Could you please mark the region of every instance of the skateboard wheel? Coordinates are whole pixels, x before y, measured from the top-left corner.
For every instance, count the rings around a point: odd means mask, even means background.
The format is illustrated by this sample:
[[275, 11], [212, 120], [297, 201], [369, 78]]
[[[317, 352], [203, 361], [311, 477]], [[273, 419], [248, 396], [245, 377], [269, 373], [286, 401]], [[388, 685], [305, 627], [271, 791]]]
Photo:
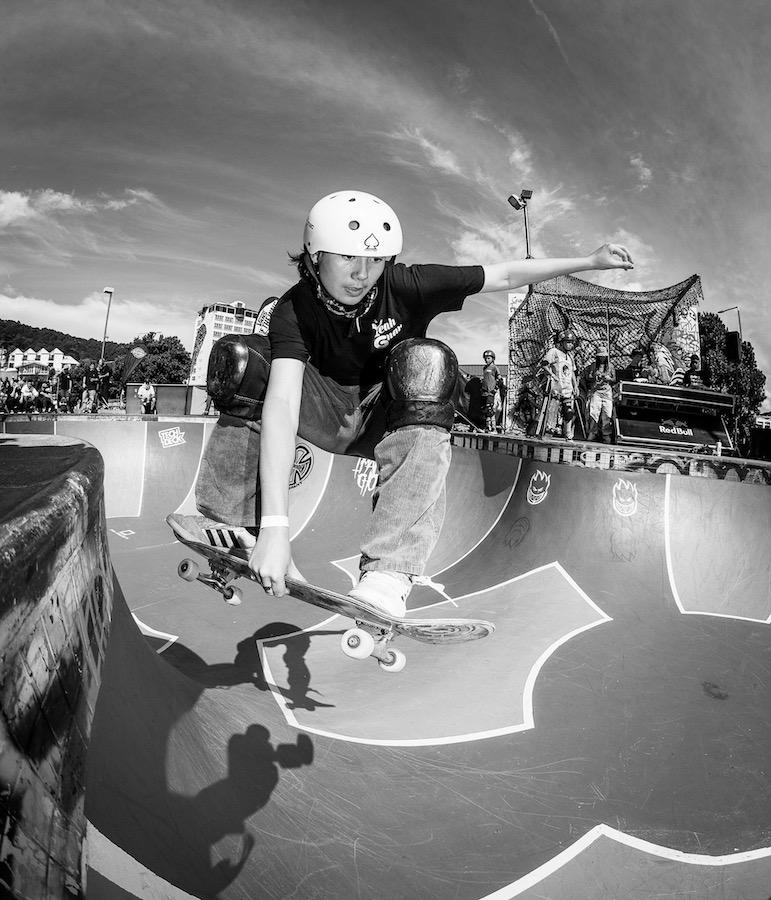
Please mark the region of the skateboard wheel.
[[188, 559], [183, 559], [178, 566], [178, 575], [184, 580], [190, 582], [195, 581], [200, 573], [200, 568], [195, 561]]
[[404, 653], [397, 649], [389, 649], [382, 658], [378, 660], [379, 666], [385, 671], [394, 673], [402, 671], [406, 664], [406, 657]]
[[240, 605], [244, 596], [240, 588], [230, 586], [223, 589], [222, 593], [226, 602], [231, 605]]
[[369, 633], [358, 628], [352, 628], [345, 632], [341, 639], [341, 646], [344, 653], [351, 658], [358, 659], [365, 659], [371, 655], [375, 645], [374, 639]]

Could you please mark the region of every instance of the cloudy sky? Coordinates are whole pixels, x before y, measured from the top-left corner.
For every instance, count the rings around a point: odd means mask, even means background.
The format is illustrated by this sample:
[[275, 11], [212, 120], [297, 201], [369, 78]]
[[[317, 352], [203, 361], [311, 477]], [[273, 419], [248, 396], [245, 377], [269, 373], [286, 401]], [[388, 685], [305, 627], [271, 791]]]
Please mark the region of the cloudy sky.
[[[395, 206], [406, 232], [404, 262], [487, 262], [524, 255], [523, 217], [506, 203], [507, 195], [528, 187], [535, 192], [529, 209], [534, 256], [575, 256], [592, 250], [606, 239], [624, 242], [636, 258], [633, 272], [582, 276], [624, 289], [651, 290], [700, 274], [708, 311], [739, 305], [744, 336], [754, 344], [760, 367], [771, 376], [768, 251], [771, 241], [771, 2], [758, 0], [390, 0], [383, 4], [344, 0], [3, 0], [0, 46], [0, 317], [101, 339], [106, 308], [101, 289], [115, 287], [108, 336], [123, 341], [149, 330], [178, 335], [190, 348], [196, 310], [214, 300], [255, 305], [293, 283], [286, 252], [298, 250], [305, 214], [316, 199], [343, 186], [369, 190]], [[474, 362], [488, 344], [505, 354], [505, 295], [476, 297], [461, 315], [444, 317], [431, 332], [453, 344], [462, 362]], [[722, 316], [730, 329], [738, 326], [734, 310]]]

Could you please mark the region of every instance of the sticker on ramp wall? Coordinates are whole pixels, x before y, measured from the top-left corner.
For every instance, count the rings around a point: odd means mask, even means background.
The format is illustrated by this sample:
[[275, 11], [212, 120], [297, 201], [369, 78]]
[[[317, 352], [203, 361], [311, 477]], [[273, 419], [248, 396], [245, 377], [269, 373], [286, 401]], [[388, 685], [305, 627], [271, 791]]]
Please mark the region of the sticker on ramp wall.
[[635, 484], [624, 479], [620, 479], [613, 487], [613, 507], [617, 514], [626, 517], [632, 516], [637, 512], [638, 504], [638, 492]]
[[184, 439], [184, 433], [179, 426], [175, 426], [175, 427], [159, 431], [158, 433], [163, 449], [167, 449], [171, 447], [178, 446], [186, 443]]
[[527, 491], [527, 500], [530, 505], [538, 505], [547, 497], [550, 486], [551, 476], [539, 470], [531, 477]]
[[366, 493], [374, 491], [377, 484], [378, 472], [376, 462], [370, 459], [360, 458], [357, 462], [353, 470], [354, 477], [362, 498]]
[[295, 449], [295, 455], [289, 483], [289, 489], [297, 487], [306, 479], [312, 470], [314, 461], [312, 449], [307, 445], [298, 442]]

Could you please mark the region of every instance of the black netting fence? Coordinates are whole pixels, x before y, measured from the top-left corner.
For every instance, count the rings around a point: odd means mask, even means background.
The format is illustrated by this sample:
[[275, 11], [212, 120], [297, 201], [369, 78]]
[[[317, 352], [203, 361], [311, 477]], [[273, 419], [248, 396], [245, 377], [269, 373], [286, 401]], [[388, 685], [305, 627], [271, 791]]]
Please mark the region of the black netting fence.
[[702, 295], [700, 278], [695, 274], [687, 280], [663, 289], [645, 292], [621, 291], [590, 283], [572, 276], [563, 276], [536, 284], [517, 308], [509, 313], [509, 361], [508, 400], [509, 422], [516, 413], [524, 392], [532, 388], [542, 354], [555, 344], [556, 333], [564, 329], [571, 328], [578, 338], [574, 354], [578, 372], [591, 363], [597, 344], [608, 346], [611, 363], [619, 370], [629, 366], [633, 349], [641, 347], [654, 353], [663, 352], [687, 361], [692, 353], [699, 354], [698, 309]]

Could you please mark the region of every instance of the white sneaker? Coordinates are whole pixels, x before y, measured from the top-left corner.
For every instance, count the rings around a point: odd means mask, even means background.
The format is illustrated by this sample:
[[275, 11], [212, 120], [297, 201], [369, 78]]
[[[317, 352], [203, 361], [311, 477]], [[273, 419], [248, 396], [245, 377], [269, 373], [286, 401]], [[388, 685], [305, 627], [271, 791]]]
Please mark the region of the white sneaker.
[[362, 573], [359, 583], [348, 593], [353, 599], [366, 602], [390, 616], [404, 617], [406, 613], [406, 600], [412, 586], [412, 578], [404, 573], [383, 571], [366, 571]]
[[245, 527], [229, 525], [203, 516], [198, 521], [198, 525], [209, 544], [220, 549], [230, 550], [234, 548], [239, 548], [250, 550], [255, 546], [256, 539]]

